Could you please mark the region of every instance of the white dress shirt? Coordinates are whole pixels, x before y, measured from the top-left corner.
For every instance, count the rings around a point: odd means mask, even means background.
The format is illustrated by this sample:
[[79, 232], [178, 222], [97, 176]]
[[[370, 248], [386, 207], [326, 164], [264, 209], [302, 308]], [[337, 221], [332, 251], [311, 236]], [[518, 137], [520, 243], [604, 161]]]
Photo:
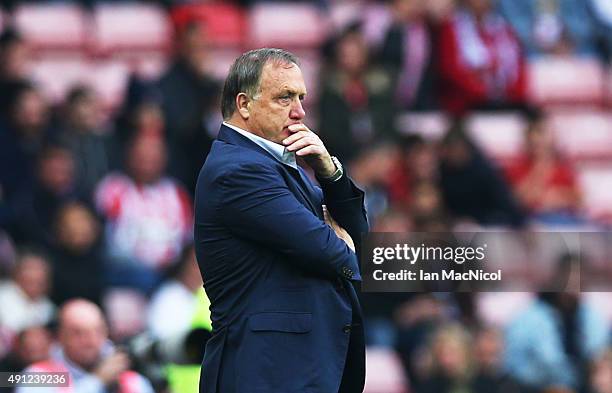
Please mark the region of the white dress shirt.
[[287, 151], [284, 146], [268, 140], [226, 122], [222, 124], [228, 127], [249, 139], [255, 143], [273, 156], [275, 159], [284, 164], [292, 167], [296, 170], [298, 167], [295, 154], [296, 153]]

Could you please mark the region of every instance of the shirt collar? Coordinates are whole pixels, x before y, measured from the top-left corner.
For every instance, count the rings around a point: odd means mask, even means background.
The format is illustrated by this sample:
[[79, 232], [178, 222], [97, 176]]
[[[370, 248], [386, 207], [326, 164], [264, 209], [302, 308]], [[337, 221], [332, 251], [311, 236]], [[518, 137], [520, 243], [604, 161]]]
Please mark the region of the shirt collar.
[[223, 122], [223, 124], [249, 139], [269, 153], [278, 161], [295, 169], [298, 169], [295, 153], [287, 151], [285, 147], [281, 145], [268, 140], [226, 122]]

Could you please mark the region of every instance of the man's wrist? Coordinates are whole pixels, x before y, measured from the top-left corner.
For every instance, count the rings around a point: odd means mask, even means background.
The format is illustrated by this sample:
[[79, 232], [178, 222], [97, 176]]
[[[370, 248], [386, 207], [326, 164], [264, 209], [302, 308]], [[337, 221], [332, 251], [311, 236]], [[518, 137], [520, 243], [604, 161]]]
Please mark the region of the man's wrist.
[[338, 181], [343, 175], [344, 174], [344, 170], [342, 165], [339, 160], [335, 156], [331, 156], [331, 160], [334, 165], [335, 169], [330, 175], [326, 176], [317, 176], [319, 180], [324, 182], [331, 183]]

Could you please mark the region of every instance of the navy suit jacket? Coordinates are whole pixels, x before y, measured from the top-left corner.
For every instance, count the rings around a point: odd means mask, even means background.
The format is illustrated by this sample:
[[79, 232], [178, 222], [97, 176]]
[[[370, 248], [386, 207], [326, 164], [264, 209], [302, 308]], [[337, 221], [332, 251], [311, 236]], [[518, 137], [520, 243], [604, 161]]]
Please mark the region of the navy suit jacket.
[[353, 339], [363, 336], [360, 308], [353, 282], [360, 280], [358, 258], [323, 220], [322, 204], [326, 204], [332, 216], [351, 236], [358, 248], [361, 235], [368, 229], [364, 206], [364, 194], [346, 177], [321, 189], [313, 184], [301, 168], [297, 169], [281, 163], [255, 143], [226, 126], [222, 126], [198, 178], [196, 193], [195, 220], [196, 252], [206, 291], [211, 301], [212, 335], [206, 346], [200, 381], [200, 393], [337, 393], [343, 376], [348, 377], [362, 390], [365, 371], [363, 340]]

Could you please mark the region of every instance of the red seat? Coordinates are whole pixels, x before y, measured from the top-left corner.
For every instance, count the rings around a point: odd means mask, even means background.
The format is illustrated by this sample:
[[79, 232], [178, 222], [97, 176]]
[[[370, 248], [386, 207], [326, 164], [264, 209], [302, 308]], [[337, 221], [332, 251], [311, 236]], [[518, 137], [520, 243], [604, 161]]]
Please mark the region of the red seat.
[[583, 205], [588, 216], [594, 219], [608, 222], [612, 222], [612, 164], [597, 165], [581, 166], [578, 172], [579, 180], [583, 194]]
[[172, 36], [172, 30], [170, 22], [164, 10], [156, 5], [148, 4], [128, 3], [124, 4], [118, 3], [102, 4], [97, 6], [94, 11], [95, 41], [95, 47], [98, 52], [105, 53], [116, 51], [164, 51], [170, 48]]
[[90, 64], [90, 74], [88, 78], [88, 84], [93, 87], [99, 96], [104, 109], [109, 110], [118, 108], [122, 103], [129, 76], [130, 70], [126, 63], [119, 61], [108, 60], [108, 61], [97, 62]]
[[602, 65], [596, 59], [588, 58], [542, 57], [529, 63], [529, 94], [532, 101], [539, 104], [568, 104], [585, 103], [590, 104], [602, 102], [604, 97], [604, 74]]
[[129, 75], [130, 67], [125, 62], [112, 60], [102, 61], [93, 61], [82, 58], [44, 58], [32, 64], [30, 75], [35, 82], [40, 86], [42, 92], [51, 103], [58, 104], [63, 102], [67, 93], [77, 84], [84, 84], [93, 88], [99, 95], [102, 105], [105, 110], [115, 109], [121, 104]]
[[217, 3], [198, 3], [196, 4], [187, 4], [179, 6], [173, 9], [171, 13], [172, 20], [177, 30], [181, 30], [187, 24], [194, 21], [201, 22], [206, 27], [205, 31], [206, 37], [210, 44], [217, 47], [226, 47], [228, 46], [239, 47], [243, 46], [246, 25], [244, 12], [238, 7], [231, 4]]
[[429, 112], [406, 112], [397, 117], [396, 126], [400, 133], [406, 135], [417, 134], [430, 141], [435, 141], [441, 139], [450, 126], [450, 119], [442, 112], [431, 111]]
[[52, 4], [28, 4], [20, 5], [15, 11], [14, 19], [16, 27], [33, 46], [37, 50], [53, 50], [62, 49], [79, 50], [83, 49], [87, 43], [87, 23], [86, 16], [82, 9], [74, 5], [62, 3], [56, 3]]
[[60, 103], [64, 100], [66, 93], [76, 84], [86, 82], [90, 71], [89, 62], [82, 57], [68, 58], [63, 57], [61, 58], [42, 58], [32, 64], [30, 68], [30, 76], [37, 84], [40, 88], [43, 94], [50, 102], [55, 104]]
[[527, 292], [482, 292], [477, 296], [476, 301], [477, 314], [481, 321], [488, 325], [503, 328], [509, 323], [521, 312], [533, 302], [534, 294]]
[[[306, 117], [310, 117], [311, 111], [309, 110], [316, 105], [319, 95], [319, 77], [321, 62], [318, 50], [294, 50], [293, 53], [300, 59], [300, 66], [307, 90], [307, 95], [304, 101], [304, 104], [309, 111]], [[310, 126], [314, 127], [315, 123], [309, 123]]]
[[254, 47], [271, 46], [294, 48], [315, 47], [321, 44], [327, 33], [328, 25], [325, 18], [316, 6], [310, 4], [290, 3], [258, 3], [252, 9], [250, 15], [250, 45]]
[[358, 2], [335, 2], [330, 5], [329, 15], [332, 28], [336, 31], [341, 31], [352, 22], [361, 18], [364, 8], [363, 4]]
[[588, 110], [568, 110], [551, 112], [549, 119], [551, 128], [555, 135], [557, 143], [561, 150], [575, 160], [612, 159], [612, 115], [608, 113], [595, 110]]
[[219, 80], [225, 80], [229, 71], [229, 69], [234, 60], [241, 54], [241, 51], [237, 49], [228, 49], [216, 48], [212, 49], [208, 56], [207, 69], [209, 73]]
[[366, 377], [364, 393], [404, 393], [408, 392], [408, 384], [404, 374], [404, 370], [398, 355], [394, 351], [382, 348], [368, 347], [366, 351]]
[[506, 113], [486, 114], [488, 113], [475, 114], [470, 117], [466, 125], [467, 130], [477, 145], [491, 157], [504, 161], [509, 161], [518, 155], [523, 145], [523, 137], [526, 124], [525, 120], [520, 114], [512, 112]]

